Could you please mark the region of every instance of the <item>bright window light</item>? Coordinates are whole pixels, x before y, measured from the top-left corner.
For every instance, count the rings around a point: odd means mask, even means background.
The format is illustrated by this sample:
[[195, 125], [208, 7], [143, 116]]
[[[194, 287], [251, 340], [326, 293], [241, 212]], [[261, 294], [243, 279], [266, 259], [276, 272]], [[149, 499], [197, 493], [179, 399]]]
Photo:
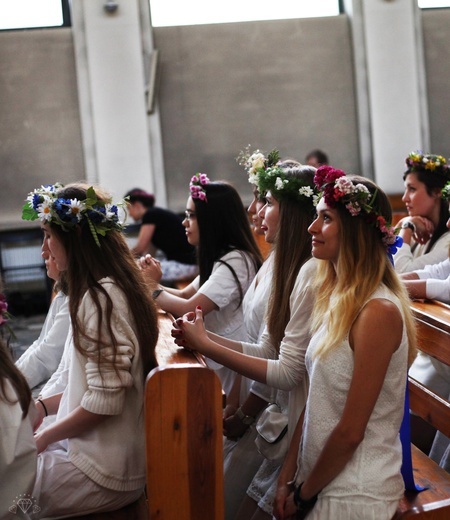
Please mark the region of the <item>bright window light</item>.
[[153, 27], [208, 24], [263, 20], [285, 19], [328, 16], [334, 16], [339, 14], [339, 0], [276, 0], [227, 0], [223, 2], [216, 2], [209, 0], [150, 0], [152, 23]]
[[63, 18], [61, 0], [0, 0], [0, 29], [9, 29], [62, 26]]
[[449, 7], [450, 5], [450, 1], [448, 0], [418, 0], [418, 4], [420, 8], [430, 8]]

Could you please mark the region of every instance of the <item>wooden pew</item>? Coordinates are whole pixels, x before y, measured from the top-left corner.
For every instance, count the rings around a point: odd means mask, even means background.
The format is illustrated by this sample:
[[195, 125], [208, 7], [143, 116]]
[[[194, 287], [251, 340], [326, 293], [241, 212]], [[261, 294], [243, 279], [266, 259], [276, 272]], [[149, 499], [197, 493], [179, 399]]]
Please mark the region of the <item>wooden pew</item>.
[[[436, 520], [450, 520], [450, 474], [445, 471], [412, 444], [412, 457], [414, 477], [417, 484], [429, 488], [417, 494], [407, 492], [400, 502], [397, 512], [393, 520], [408, 518]], [[420, 350], [450, 366], [450, 306], [437, 302], [426, 301], [422, 302], [412, 302], [412, 308], [418, 329], [418, 346]], [[427, 388], [409, 376], [410, 406], [412, 411], [441, 432], [450, 438], [450, 403]]]
[[219, 379], [214, 372], [206, 367], [202, 358], [174, 344], [170, 334], [173, 319], [163, 312], [160, 317], [160, 334], [157, 351], [158, 366], [147, 377], [145, 397], [146, 444], [148, 505], [150, 520], [223, 520], [224, 514], [223, 484], [222, 425], [223, 396]]

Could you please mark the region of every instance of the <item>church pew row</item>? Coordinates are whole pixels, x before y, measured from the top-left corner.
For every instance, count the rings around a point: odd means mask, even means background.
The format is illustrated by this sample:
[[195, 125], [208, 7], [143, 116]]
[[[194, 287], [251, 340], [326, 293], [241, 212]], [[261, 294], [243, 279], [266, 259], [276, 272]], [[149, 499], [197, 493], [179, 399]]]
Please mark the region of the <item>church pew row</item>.
[[[416, 484], [428, 488], [422, 492], [416, 493], [406, 492], [400, 503], [396, 514], [393, 520], [408, 519], [446, 520], [450, 519], [450, 474], [445, 471], [419, 449], [412, 445], [412, 453], [413, 471]], [[418, 330], [418, 348], [424, 352], [445, 364], [450, 366], [450, 306], [436, 302], [428, 301], [420, 302], [412, 302], [412, 307]], [[411, 410], [432, 426], [450, 438], [450, 403], [411, 377], [409, 377], [410, 405]]]

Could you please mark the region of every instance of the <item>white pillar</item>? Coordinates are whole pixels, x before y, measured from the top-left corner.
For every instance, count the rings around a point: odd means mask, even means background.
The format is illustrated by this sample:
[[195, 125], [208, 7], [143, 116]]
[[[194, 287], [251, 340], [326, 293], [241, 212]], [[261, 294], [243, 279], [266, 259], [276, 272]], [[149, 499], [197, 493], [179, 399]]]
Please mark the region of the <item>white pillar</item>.
[[[155, 193], [159, 205], [166, 205], [165, 185], [162, 180], [155, 181], [155, 170], [162, 172], [162, 153], [157, 154], [158, 162], [152, 155], [152, 145], [159, 151], [161, 144], [158, 140], [159, 114], [147, 115], [146, 82], [146, 62], [149, 50], [143, 46], [145, 41], [152, 46], [152, 41], [143, 37], [141, 29], [143, 16], [141, 2], [137, 0], [119, 0], [115, 12], [108, 12], [105, 8], [106, 0], [73, 0], [72, 5], [72, 14], [81, 120], [85, 156], [86, 178], [92, 182], [97, 182], [110, 191], [115, 199], [121, 198], [126, 191], [134, 187], [141, 187]], [[150, 21], [145, 29], [150, 30]]]
[[417, 0], [344, 0], [345, 9], [351, 19], [355, 60], [355, 78], [358, 98], [359, 126], [363, 175], [372, 177], [387, 193], [398, 193], [403, 191], [402, 173], [404, 169], [404, 160], [410, 151], [420, 148], [428, 151], [429, 143], [428, 111], [425, 84], [425, 74], [420, 11], [417, 5]]

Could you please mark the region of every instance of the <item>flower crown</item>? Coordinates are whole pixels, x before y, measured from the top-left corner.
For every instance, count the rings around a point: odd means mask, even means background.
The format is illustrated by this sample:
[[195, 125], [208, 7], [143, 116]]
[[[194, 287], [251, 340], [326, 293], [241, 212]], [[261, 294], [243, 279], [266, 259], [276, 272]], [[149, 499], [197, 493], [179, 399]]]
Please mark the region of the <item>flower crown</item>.
[[210, 180], [206, 174], [202, 173], [197, 173], [191, 178], [190, 183], [190, 194], [193, 199], [199, 199], [203, 201], [207, 202], [206, 192], [203, 187], [210, 183]]
[[407, 168], [406, 172], [423, 171], [423, 170], [447, 177], [450, 177], [450, 167], [447, 163], [447, 161], [442, 155], [425, 154], [421, 151], [414, 151], [409, 154], [405, 161]]
[[317, 203], [319, 199], [319, 195], [314, 185], [312, 185], [305, 180], [289, 174], [293, 172], [297, 168], [287, 168], [279, 166], [276, 166], [266, 169], [264, 173], [259, 173], [257, 186], [259, 193], [264, 194], [269, 191], [274, 195], [277, 200], [284, 199], [289, 199], [310, 205], [312, 209]]
[[61, 226], [64, 231], [69, 231], [86, 221], [96, 243], [100, 247], [98, 235], [105, 236], [108, 231], [122, 231], [123, 225], [118, 216], [118, 206], [125, 207], [125, 201], [113, 206], [110, 200], [106, 202], [98, 198], [93, 187], [87, 189], [85, 200], [81, 201], [77, 199], [66, 199], [58, 196], [59, 191], [64, 186], [57, 183], [53, 185], [42, 186], [29, 193], [27, 200], [22, 209], [22, 219], [32, 221], [38, 219], [42, 222]]
[[446, 183], [446, 184], [442, 190], [442, 198], [450, 202], [450, 181]]
[[243, 166], [247, 172], [249, 177], [249, 182], [258, 188], [258, 179], [260, 175], [265, 173], [268, 168], [275, 166], [280, 159], [279, 152], [277, 149], [272, 150], [266, 157], [259, 149], [251, 153], [250, 152], [250, 144], [242, 151], [241, 151], [236, 159], [239, 165]]
[[383, 245], [387, 248], [388, 253], [392, 255], [396, 253], [398, 248], [402, 247], [403, 239], [395, 234], [395, 229], [391, 224], [387, 222], [384, 216], [379, 214], [374, 210], [373, 206], [378, 190], [373, 195], [364, 184], [360, 183], [354, 184], [351, 178], [346, 175], [344, 171], [328, 166], [320, 166], [317, 171], [314, 178], [314, 182], [318, 190], [320, 190], [326, 204], [331, 208], [336, 207], [337, 203], [341, 204], [348, 210], [352, 217], [362, 215], [369, 224], [379, 229], [381, 233]]

